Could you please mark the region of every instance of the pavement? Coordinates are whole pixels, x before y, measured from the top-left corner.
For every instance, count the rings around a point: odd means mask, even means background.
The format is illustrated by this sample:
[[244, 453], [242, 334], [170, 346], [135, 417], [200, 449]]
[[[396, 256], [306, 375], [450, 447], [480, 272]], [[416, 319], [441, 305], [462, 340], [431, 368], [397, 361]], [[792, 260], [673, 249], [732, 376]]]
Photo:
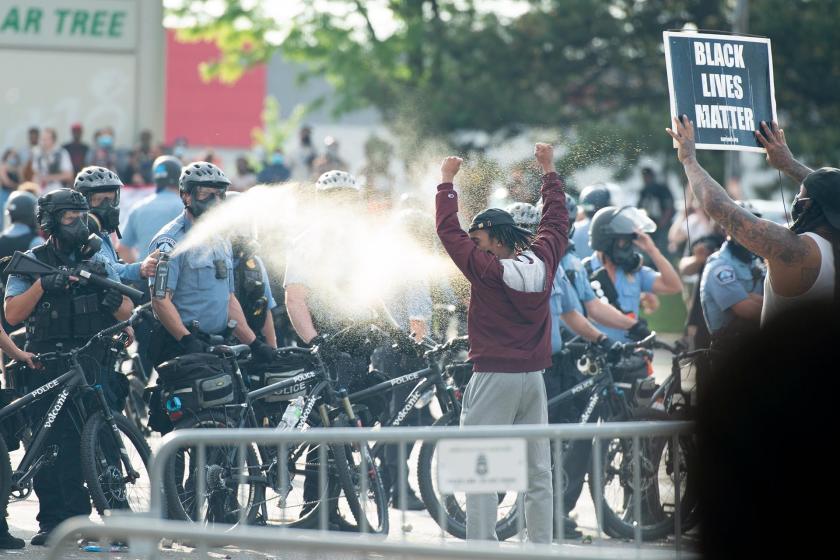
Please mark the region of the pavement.
[[[634, 543], [598, 536], [595, 509], [586, 487], [576, 508], [571, 514], [584, 534], [584, 539], [562, 545], [580, 550], [599, 548], [608, 557], [630, 552], [634, 549]], [[390, 509], [391, 530], [388, 539], [430, 544], [439, 543], [443, 546], [458, 540], [448, 535], [442, 535], [438, 526], [425, 511], [404, 513], [397, 509]], [[28, 542], [37, 531], [38, 502], [34, 494], [24, 500], [10, 504], [8, 521], [13, 535], [27, 540], [27, 547], [19, 551], [0, 551], [0, 557], [24, 560], [46, 559], [46, 548], [30, 546]], [[304, 555], [278, 551], [263, 552], [232, 546], [208, 551], [206, 556], [199, 550], [176, 543], [161, 550], [161, 557], [168, 558], [270, 559], [279, 558], [293, 558]], [[62, 551], [60, 558], [92, 559], [105, 557], [116, 560], [138, 558], [130, 552], [102, 554], [81, 551], [75, 546]], [[664, 379], [670, 371], [670, 354], [657, 350], [654, 362], [656, 380]], [[673, 538], [667, 540], [643, 545], [646, 551], [662, 554], [674, 548]], [[683, 543], [689, 550], [696, 547], [696, 534], [683, 536]], [[411, 485], [416, 488], [416, 475], [413, 471], [417, 461], [412, 457], [409, 479]], [[12, 452], [12, 465], [18, 464], [23, 451]], [[336, 559], [336, 554], [317, 554], [313, 556]], [[671, 343], [676, 338], [665, 335], [659, 338]], [[94, 513], [91, 518], [95, 522], [101, 522], [99, 516]], [[150, 444], [155, 448], [157, 441], [154, 437]]]

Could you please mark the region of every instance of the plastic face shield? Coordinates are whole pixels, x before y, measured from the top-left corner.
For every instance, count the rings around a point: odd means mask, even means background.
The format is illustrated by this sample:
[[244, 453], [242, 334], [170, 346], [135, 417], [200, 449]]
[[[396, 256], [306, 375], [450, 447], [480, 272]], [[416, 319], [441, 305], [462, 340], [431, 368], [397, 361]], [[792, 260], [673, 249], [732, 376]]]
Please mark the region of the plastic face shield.
[[619, 211], [620, 215], [632, 221], [636, 229], [649, 234], [655, 232], [657, 228], [656, 224], [650, 219], [645, 211], [635, 207], [628, 206], [623, 208]]

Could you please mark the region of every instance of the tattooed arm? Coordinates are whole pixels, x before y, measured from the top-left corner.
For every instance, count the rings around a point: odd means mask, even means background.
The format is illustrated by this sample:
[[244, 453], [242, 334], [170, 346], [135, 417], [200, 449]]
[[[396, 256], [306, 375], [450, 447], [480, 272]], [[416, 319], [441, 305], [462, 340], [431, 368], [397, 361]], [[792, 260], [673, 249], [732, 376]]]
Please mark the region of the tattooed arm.
[[686, 125], [678, 119], [674, 119], [675, 128], [666, 130], [678, 144], [678, 158], [683, 164], [692, 190], [707, 214], [738, 242], [755, 254], [764, 257], [767, 261], [774, 290], [778, 293], [789, 297], [802, 294], [812, 285], [820, 266], [820, 255], [815, 242], [807, 236], [799, 236], [787, 228], [770, 221], [761, 219], [736, 204], [722, 188], [697, 161], [695, 155], [693, 123], [684, 117]]
[[770, 126], [762, 120], [761, 125], [762, 131], [756, 131], [755, 135], [759, 143], [765, 148], [767, 161], [771, 166], [781, 171], [798, 184], [802, 183], [805, 177], [812, 172], [812, 170], [794, 158], [786, 143], [784, 131], [778, 127], [777, 122], [772, 122]]

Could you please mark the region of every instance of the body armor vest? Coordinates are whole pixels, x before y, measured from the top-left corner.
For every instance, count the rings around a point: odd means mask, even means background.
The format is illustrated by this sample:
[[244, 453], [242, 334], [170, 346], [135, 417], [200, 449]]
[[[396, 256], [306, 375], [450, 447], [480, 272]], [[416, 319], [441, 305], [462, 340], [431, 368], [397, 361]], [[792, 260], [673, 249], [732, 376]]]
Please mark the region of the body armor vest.
[[[70, 290], [60, 294], [43, 294], [32, 313], [25, 321], [27, 337], [27, 349], [36, 352], [56, 351], [61, 343], [63, 351], [83, 345], [96, 333], [116, 323], [112, 314], [101, 308], [100, 302], [104, 294], [103, 290], [91, 284], [84, 285], [72, 281]], [[34, 256], [43, 262], [56, 267], [70, 265], [49, 243], [32, 250]], [[88, 263], [90, 271], [105, 275], [104, 263]]]
[[260, 264], [256, 259], [254, 255], [241, 252], [234, 256], [238, 259], [238, 263], [234, 270], [234, 279], [235, 295], [241, 306], [248, 325], [258, 337], [262, 337], [261, 332], [265, 323], [268, 301], [265, 295], [265, 288]]

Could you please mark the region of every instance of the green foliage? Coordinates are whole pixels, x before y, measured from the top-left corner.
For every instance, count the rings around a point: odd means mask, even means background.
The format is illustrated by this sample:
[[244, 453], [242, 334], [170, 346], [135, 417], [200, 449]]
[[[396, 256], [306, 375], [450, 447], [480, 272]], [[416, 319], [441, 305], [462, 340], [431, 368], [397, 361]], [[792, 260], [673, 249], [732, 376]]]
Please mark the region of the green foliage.
[[278, 148], [282, 148], [288, 138], [292, 136], [299, 126], [305, 113], [305, 107], [297, 105], [287, 119], [282, 119], [280, 107], [277, 99], [272, 96], [267, 96], [264, 101], [264, 106], [261, 114], [262, 128], [255, 127], [251, 133], [254, 146], [260, 146], [266, 155]]

